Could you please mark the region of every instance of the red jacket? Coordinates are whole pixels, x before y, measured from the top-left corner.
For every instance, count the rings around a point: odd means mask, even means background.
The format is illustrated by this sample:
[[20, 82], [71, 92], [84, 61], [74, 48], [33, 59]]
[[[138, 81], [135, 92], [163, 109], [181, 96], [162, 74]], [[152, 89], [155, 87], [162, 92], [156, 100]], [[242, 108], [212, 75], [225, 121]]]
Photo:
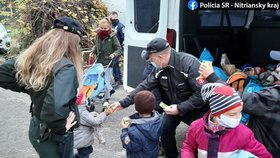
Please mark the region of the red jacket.
[[[239, 150], [244, 150], [249, 152], [255, 155], [260, 158], [272, 158], [271, 154], [267, 150], [261, 143], [256, 140], [251, 130], [242, 124], [239, 124], [236, 128], [232, 129], [228, 129], [224, 131], [223, 130], [219, 136], [218, 153], [218, 158], [225, 158]], [[186, 135], [186, 140], [183, 142], [183, 146], [181, 150], [181, 158], [207, 158], [208, 143], [209, 135], [214, 134], [213, 132], [208, 129], [207, 125], [209, 113], [207, 113], [204, 117], [193, 122], [190, 126]]]

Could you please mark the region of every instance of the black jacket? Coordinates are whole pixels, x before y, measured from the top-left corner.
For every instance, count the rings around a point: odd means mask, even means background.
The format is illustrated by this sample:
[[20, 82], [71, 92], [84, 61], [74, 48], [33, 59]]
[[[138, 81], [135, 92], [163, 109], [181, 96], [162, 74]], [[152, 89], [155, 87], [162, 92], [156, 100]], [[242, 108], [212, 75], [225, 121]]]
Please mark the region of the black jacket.
[[[276, 85], [269, 86], [258, 92], [250, 93], [245, 93], [241, 94], [242, 99], [244, 103], [243, 112], [244, 112], [250, 115], [248, 126], [254, 133], [256, 138], [263, 144], [264, 144], [270, 153], [275, 157], [280, 157], [280, 133], [279, 135], [280, 127], [280, 84], [274, 84]], [[213, 73], [207, 79], [207, 81], [212, 82], [218, 82], [225, 83], [221, 80]]]
[[76, 70], [72, 62], [68, 58], [64, 58], [53, 66], [53, 73], [50, 80], [49, 86], [44, 89], [40, 91], [35, 91], [31, 89], [26, 89], [18, 84], [15, 76], [16, 72], [14, 66], [15, 60], [10, 60], [0, 66], [0, 87], [14, 91], [28, 93], [30, 96], [33, 103], [33, 114], [41, 121], [47, 124], [48, 127], [53, 131], [59, 134], [65, 133], [66, 129], [65, 130], [66, 120], [70, 111], [75, 111], [76, 119], [79, 120], [79, 115], [78, 110], [75, 104], [76, 94], [78, 86], [78, 82], [76, 74]]
[[177, 52], [173, 49], [171, 49], [170, 56], [169, 65], [165, 68], [157, 70], [155, 74], [150, 75], [141, 83], [124, 99], [119, 102], [123, 107], [127, 107], [134, 103], [133, 99], [136, 93], [143, 90], [152, 90], [159, 86], [161, 90], [162, 101], [169, 105], [174, 104], [178, 104], [178, 109], [180, 114], [188, 116], [189, 115], [195, 116], [186, 122], [191, 123], [195, 119], [203, 116], [203, 115], [209, 108], [202, 99], [200, 93], [201, 87], [196, 81], [196, 79], [199, 75], [198, 71], [200, 64], [197, 58], [187, 53]]

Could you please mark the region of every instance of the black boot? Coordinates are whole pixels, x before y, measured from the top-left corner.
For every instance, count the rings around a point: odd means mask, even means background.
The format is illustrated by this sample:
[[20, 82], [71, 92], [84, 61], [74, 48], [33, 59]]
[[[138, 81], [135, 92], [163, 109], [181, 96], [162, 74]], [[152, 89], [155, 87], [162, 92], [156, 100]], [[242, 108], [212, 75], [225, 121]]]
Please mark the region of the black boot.
[[115, 93], [115, 90], [113, 88], [110, 92], [110, 96]]

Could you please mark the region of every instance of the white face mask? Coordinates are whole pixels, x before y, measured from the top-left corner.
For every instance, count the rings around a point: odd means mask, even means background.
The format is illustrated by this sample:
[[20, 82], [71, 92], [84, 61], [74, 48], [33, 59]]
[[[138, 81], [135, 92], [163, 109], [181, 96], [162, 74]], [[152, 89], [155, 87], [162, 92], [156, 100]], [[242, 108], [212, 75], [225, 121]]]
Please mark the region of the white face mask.
[[224, 127], [229, 128], [234, 128], [238, 126], [240, 122], [241, 118], [241, 112], [240, 115], [239, 119], [236, 119], [228, 117], [222, 114], [220, 115], [220, 119], [218, 116], [217, 119], [218, 124]]
[[156, 68], [159, 69], [163, 68], [162, 67], [153, 62], [150, 63]]

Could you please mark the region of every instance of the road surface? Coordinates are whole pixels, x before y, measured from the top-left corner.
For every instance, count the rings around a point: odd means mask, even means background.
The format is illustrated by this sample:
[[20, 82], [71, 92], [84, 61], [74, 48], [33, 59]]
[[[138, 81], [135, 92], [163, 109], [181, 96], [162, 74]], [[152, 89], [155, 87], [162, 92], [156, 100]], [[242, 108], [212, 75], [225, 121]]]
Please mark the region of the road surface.
[[[7, 90], [0, 88], [0, 106], [1, 104], [0, 118], [1, 122], [0, 123], [1, 130], [0, 131], [0, 158], [37, 158], [39, 157], [34, 150], [31, 145], [28, 138], [28, 129], [30, 118], [29, 108], [30, 102], [29, 96], [25, 94], [21, 93], [17, 93]], [[125, 158], [125, 151], [122, 147], [119, 136], [120, 136], [121, 130], [119, 123], [124, 116], [128, 116], [134, 112], [134, 106], [131, 106], [128, 108], [113, 114], [107, 118], [106, 122], [103, 124], [104, 129], [103, 133], [106, 140], [106, 144], [104, 145], [98, 143], [96, 138], [94, 145], [94, 153], [90, 158]], [[181, 147], [182, 142], [184, 138], [187, 128], [188, 127], [184, 124], [182, 122], [177, 130], [178, 147]], [[120, 86], [112, 97], [111, 102], [117, 101], [122, 98], [128, 94]], [[100, 111], [99, 107], [96, 111]]]

